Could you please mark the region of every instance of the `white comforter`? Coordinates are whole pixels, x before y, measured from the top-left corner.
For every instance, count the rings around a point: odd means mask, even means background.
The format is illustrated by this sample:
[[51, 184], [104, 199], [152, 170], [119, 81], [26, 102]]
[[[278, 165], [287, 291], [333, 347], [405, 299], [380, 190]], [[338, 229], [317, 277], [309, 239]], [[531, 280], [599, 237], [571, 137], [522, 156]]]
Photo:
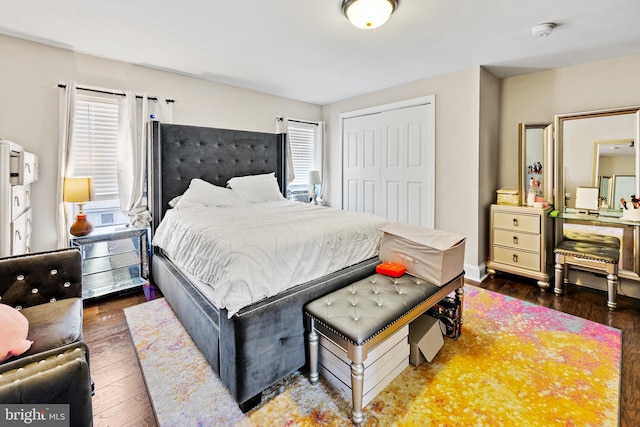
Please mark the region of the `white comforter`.
[[213, 299], [216, 306], [227, 309], [230, 317], [243, 307], [291, 287], [323, 276], [377, 255], [381, 233], [379, 229], [388, 221], [378, 216], [284, 200], [275, 202], [256, 203], [237, 207], [197, 207], [168, 211], [155, 233], [153, 244], [159, 246], [183, 269], [214, 288]]

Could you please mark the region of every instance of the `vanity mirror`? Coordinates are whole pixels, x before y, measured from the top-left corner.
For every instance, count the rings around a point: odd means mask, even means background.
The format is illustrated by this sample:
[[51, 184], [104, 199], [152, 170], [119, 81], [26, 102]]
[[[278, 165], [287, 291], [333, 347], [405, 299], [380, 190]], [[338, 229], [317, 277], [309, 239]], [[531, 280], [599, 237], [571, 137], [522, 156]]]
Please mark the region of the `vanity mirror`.
[[[604, 110], [555, 116], [554, 183], [553, 195], [554, 207], [561, 213], [556, 225], [556, 243], [561, 241], [565, 232], [569, 230], [579, 230], [620, 237], [621, 250], [619, 276], [640, 281], [640, 222], [627, 221], [623, 217], [619, 199], [624, 197], [631, 209], [631, 195], [640, 195], [640, 156], [636, 141], [640, 138], [640, 106], [608, 110]], [[595, 187], [599, 190], [598, 201], [598, 209], [585, 216], [576, 215], [576, 195], [578, 187]]]
[[628, 199], [630, 195], [635, 195], [635, 165], [636, 149], [633, 139], [621, 139], [619, 140], [603, 140], [595, 141], [594, 146], [593, 160], [592, 187], [599, 187], [599, 207], [605, 209], [621, 209], [620, 200], [623, 196]]
[[[639, 125], [640, 107], [629, 107], [629, 108], [562, 115], [556, 116], [555, 173], [554, 204], [558, 210], [575, 207], [576, 187], [591, 186], [603, 188], [602, 179], [607, 183], [607, 204], [609, 209], [620, 209], [619, 200], [615, 203], [609, 191], [613, 186], [612, 182], [614, 175], [633, 175], [633, 192], [624, 197], [629, 199], [632, 194], [637, 194], [640, 187], [639, 176], [636, 172], [640, 163], [640, 157], [637, 150], [627, 151], [629, 156], [617, 166], [600, 166], [600, 161], [607, 162], [600, 157], [600, 153], [607, 150], [606, 145], [617, 145], [606, 143], [618, 141], [618, 145], [628, 140], [627, 146], [637, 139]], [[629, 161], [633, 163], [633, 170], [628, 168]], [[620, 198], [620, 190], [616, 197]], [[601, 192], [600, 201], [604, 197]]]
[[552, 138], [552, 125], [549, 123], [519, 123], [519, 189], [521, 197], [521, 204], [526, 205], [528, 195], [530, 190], [534, 191], [537, 197], [541, 197], [545, 201], [551, 201], [553, 180], [552, 175], [552, 158], [553, 151], [551, 146]]

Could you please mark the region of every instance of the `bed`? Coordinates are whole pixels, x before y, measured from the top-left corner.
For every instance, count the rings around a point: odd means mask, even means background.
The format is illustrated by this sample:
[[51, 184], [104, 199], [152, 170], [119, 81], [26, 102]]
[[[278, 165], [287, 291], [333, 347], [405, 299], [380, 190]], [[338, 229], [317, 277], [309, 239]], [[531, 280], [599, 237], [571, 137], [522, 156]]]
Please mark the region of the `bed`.
[[[152, 282], [157, 285], [211, 366], [236, 400], [241, 410], [246, 411], [259, 404], [264, 390], [287, 375], [305, 366], [308, 360], [305, 343], [303, 307], [307, 302], [373, 274], [380, 260], [373, 256], [315, 279], [299, 284], [230, 311], [213, 303], [204, 286], [188, 272], [183, 271], [167, 252], [154, 245], [151, 265]], [[195, 178], [224, 187], [230, 178], [274, 173], [282, 193], [286, 195], [285, 145], [287, 135], [168, 124], [152, 122], [151, 171], [149, 197], [152, 202], [152, 237], [158, 229], [168, 210], [170, 201], [184, 193]]]

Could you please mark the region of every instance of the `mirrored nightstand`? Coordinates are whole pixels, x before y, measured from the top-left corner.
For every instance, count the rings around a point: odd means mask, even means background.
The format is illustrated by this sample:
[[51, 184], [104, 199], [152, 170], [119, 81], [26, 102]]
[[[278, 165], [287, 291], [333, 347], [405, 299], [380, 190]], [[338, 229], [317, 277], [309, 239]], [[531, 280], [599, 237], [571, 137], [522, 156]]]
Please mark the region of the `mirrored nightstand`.
[[70, 238], [70, 246], [79, 248], [81, 252], [83, 261], [83, 299], [93, 298], [127, 290], [148, 284], [149, 270], [149, 256], [147, 234], [147, 228], [109, 228], [96, 230], [88, 236]]

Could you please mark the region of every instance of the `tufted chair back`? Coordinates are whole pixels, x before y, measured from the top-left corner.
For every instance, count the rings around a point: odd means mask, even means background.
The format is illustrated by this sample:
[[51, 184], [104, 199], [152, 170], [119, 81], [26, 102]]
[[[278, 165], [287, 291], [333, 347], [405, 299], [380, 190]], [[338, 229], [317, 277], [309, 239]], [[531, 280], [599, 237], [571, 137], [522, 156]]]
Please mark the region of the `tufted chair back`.
[[0, 259], [0, 302], [18, 309], [27, 308], [46, 303], [69, 298], [82, 298], [82, 262], [79, 250], [72, 248], [16, 256]]

